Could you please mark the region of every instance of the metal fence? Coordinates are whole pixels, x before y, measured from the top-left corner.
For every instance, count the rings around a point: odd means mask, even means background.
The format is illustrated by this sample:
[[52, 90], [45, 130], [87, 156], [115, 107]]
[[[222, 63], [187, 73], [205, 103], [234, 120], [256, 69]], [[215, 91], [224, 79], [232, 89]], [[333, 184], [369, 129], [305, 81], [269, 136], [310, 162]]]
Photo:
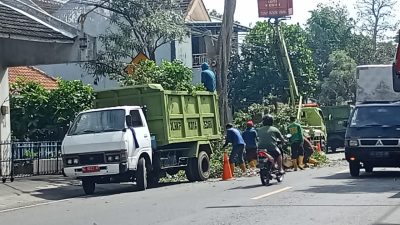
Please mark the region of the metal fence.
[[23, 177], [28, 176], [39, 175], [62, 174], [61, 142], [57, 141], [46, 141], [44, 142], [22, 142], [0, 143], [0, 174], [4, 182], [6, 178], [10, 178], [12, 180], [16, 177]]

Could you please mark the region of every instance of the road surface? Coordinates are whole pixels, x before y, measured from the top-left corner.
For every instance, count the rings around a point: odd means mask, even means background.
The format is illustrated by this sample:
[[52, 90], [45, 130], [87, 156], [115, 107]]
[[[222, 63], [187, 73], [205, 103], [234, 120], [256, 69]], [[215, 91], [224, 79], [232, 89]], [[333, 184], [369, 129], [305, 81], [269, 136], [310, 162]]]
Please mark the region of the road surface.
[[[362, 173], [361, 177], [356, 179], [350, 178], [347, 168], [347, 163], [342, 161], [328, 167], [297, 172], [288, 173], [283, 183], [272, 185], [268, 187], [261, 186], [258, 177], [246, 178], [239, 178], [233, 181], [217, 181], [211, 182], [170, 184], [143, 192], [134, 192], [131, 184], [113, 185], [100, 185], [96, 195], [91, 197], [83, 196], [80, 186], [61, 185], [53, 187], [43, 187], [34, 192], [19, 193], [26, 201], [31, 200], [31, 204], [27, 204], [23, 201], [13, 205], [10, 199], [0, 202], [0, 224], [9, 225], [103, 225], [136, 224], [168, 224], [172, 225], [187, 224], [203, 225], [242, 224], [305, 224], [309, 225], [316, 224], [342, 224], [346, 225], [357, 224], [400, 224], [400, 182], [398, 178], [400, 174], [400, 170], [381, 170], [372, 174]], [[8, 187], [18, 186], [18, 182], [13, 182]], [[17, 193], [21, 188], [13, 188], [13, 192]]]

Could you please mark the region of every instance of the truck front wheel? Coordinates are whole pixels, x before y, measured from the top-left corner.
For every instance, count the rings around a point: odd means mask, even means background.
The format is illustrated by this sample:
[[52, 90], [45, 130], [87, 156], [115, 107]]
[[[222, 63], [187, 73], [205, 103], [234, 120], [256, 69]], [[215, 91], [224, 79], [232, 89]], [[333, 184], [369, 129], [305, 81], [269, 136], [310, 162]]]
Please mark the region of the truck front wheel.
[[146, 163], [145, 158], [140, 158], [138, 162], [138, 165], [136, 175], [136, 183], [139, 190], [142, 191], [147, 189], [147, 174]]
[[360, 173], [360, 163], [358, 162], [350, 162], [349, 165], [350, 173], [352, 177], [358, 177]]
[[95, 183], [92, 179], [88, 178], [84, 178], [86, 179], [82, 179], [82, 183], [83, 189], [86, 195], [90, 195], [94, 194], [95, 188]]

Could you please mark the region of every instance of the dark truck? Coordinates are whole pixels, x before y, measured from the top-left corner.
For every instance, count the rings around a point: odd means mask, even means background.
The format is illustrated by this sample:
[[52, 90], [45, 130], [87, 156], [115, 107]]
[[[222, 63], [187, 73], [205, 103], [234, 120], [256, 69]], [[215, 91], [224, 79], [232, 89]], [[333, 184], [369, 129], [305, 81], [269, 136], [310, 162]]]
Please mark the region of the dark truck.
[[345, 144], [345, 138], [346, 128], [345, 123], [349, 118], [351, 111], [354, 107], [350, 105], [343, 105], [339, 106], [329, 106], [321, 107], [326, 125], [327, 133], [327, 146], [332, 152], [336, 152], [337, 148], [343, 148]]
[[357, 67], [357, 73], [356, 75], [357, 83], [356, 106], [351, 115], [347, 123], [345, 150], [346, 159], [349, 163], [350, 173], [353, 177], [359, 176], [361, 167], [367, 172], [372, 172], [374, 167], [400, 167], [400, 93], [394, 92], [393, 69], [392, 65], [367, 65]]
[[349, 122], [346, 134], [346, 142], [345, 153], [347, 161], [349, 161], [350, 173], [353, 177], [359, 176], [360, 169], [364, 168], [366, 172], [372, 172], [374, 167], [400, 167], [400, 105], [399, 101], [394, 103], [362, 104], [355, 107], [350, 119]]

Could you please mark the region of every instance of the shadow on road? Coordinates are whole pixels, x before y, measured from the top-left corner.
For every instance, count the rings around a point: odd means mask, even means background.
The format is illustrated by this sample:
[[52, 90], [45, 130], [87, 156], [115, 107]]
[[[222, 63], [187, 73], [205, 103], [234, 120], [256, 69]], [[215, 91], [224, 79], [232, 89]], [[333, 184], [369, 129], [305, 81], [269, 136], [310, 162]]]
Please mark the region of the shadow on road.
[[377, 172], [369, 173], [360, 172], [360, 176], [356, 178], [351, 177], [349, 172], [345, 172], [336, 174], [329, 176], [317, 177], [313, 179], [322, 179], [333, 180], [340, 179], [344, 180], [351, 179], [357, 180], [364, 179], [379, 179], [396, 178], [400, 178], [400, 171], [375, 171]]
[[[370, 193], [395, 192], [400, 191], [400, 179], [396, 179], [400, 177], [400, 171], [379, 171], [372, 173], [363, 173], [357, 178], [353, 178], [347, 173], [341, 173], [330, 176], [318, 177], [314, 179], [335, 180], [344, 180], [339, 184], [329, 184], [314, 186], [298, 191], [302, 192], [315, 193], [336, 193], [340, 194], [365, 193]], [[400, 198], [400, 193], [399, 193], [389, 198]]]
[[[45, 176], [41, 177], [31, 177], [24, 179], [20, 179], [12, 183], [1, 184], [9, 194], [10, 189], [14, 195], [28, 195], [46, 200], [54, 201], [72, 198], [94, 198], [104, 196], [115, 195], [132, 192], [138, 192], [135, 183], [111, 184], [97, 184], [95, 194], [90, 196], [85, 195], [79, 181], [59, 176]], [[189, 182], [164, 182], [151, 189], [167, 187]], [[1, 196], [1, 187], [0, 185], [0, 198]]]

